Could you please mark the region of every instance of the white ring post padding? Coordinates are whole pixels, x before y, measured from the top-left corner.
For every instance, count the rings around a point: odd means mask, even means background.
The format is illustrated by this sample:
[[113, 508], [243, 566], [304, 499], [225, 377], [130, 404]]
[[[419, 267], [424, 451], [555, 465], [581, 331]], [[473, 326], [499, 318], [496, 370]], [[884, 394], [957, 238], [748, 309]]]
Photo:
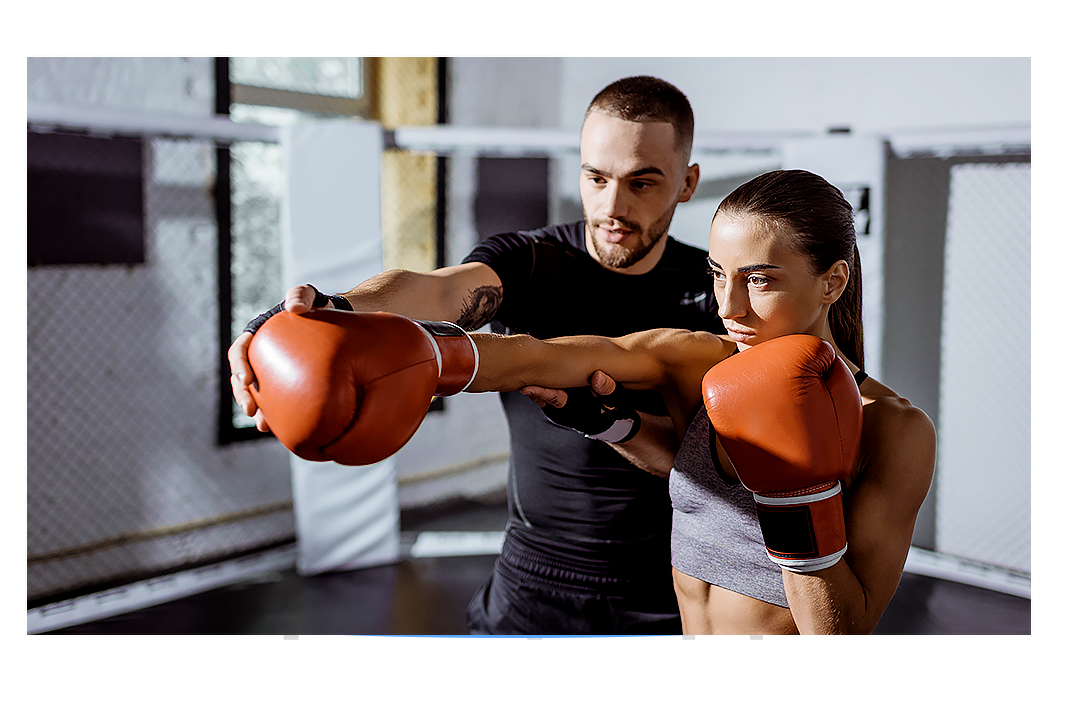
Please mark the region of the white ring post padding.
[[[283, 212], [283, 271], [286, 285], [311, 283], [330, 293], [346, 289], [383, 271], [379, 187], [383, 136], [381, 127], [372, 123], [349, 121], [331, 121], [291, 126], [281, 132], [286, 174], [286, 191]], [[297, 537], [297, 571], [302, 575], [380, 565], [395, 561], [401, 556], [396, 456], [373, 465], [352, 468], [331, 462], [309, 462], [292, 455], [291, 462]]]

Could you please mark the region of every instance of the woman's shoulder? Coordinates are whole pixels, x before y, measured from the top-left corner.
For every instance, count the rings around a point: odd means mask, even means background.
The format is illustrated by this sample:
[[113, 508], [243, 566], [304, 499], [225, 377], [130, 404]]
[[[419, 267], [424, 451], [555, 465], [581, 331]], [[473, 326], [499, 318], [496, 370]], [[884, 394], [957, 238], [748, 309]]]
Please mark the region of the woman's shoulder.
[[863, 400], [863, 444], [872, 449], [875, 454], [874, 462], [901, 462], [909, 464], [926, 463], [931, 466], [926, 476], [929, 480], [936, 453], [936, 431], [933, 423], [925, 412], [884, 384], [868, 378], [860, 387]]
[[934, 427], [932, 422], [925, 412], [887, 386], [871, 378], [867, 378], [860, 387], [864, 410], [864, 423], [886, 429], [902, 429], [905, 433], [913, 432], [920, 436], [933, 435]]

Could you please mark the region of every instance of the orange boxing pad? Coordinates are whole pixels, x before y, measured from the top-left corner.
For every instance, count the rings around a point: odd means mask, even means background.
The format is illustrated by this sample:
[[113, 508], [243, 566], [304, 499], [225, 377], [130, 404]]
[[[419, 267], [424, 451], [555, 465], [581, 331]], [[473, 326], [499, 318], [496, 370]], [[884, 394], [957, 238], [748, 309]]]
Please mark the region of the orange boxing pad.
[[295, 455], [314, 461], [332, 461], [351, 466], [372, 464], [393, 455], [411, 438], [425, 417], [439, 380], [439, 361], [434, 344], [413, 320], [387, 313], [357, 313], [335, 310], [319, 310], [299, 315], [284, 311], [272, 316], [256, 332], [249, 346], [249, 360], [256, 378], [251, 392], [272, 433]]

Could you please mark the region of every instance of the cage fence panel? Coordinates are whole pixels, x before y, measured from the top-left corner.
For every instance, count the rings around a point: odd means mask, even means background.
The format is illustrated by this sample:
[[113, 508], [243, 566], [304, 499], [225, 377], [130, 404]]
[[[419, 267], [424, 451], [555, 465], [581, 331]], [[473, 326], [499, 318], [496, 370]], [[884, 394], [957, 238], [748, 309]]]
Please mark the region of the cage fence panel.
[[[131, 262], [79, 260], [28, 265], [27, 279], [27, 495], [28, 599], [32, 600], [143, 577], [287, 541], [294, 537], [286, 452], [269, 441], [218, 447], [215, 421], [219, 406], [218, 239], [211, 188], [214, 176], [214, 148], [211, 141], [141, 137], [143, 259]], [[92, 242], [76, 226], [65, 235], [35, 233], [31, 215], [28, 243]], [[105, 234], [124, 222], [120, 216], [99, 216]], [[44, 162], [64, 169], [73, 162], [54, 156]], [[83, 163], [108, 165], [108, 157], [81, 157]], [[77, 204], [77, 190], [63, 198]], [[95, 181], [108, 184], [110, 176], [97, 176]]]
[[1031, 571], [1031, 341], [1022, 336], [1031, 318], [1031, 167], [1029, 163], [993, 164], [959, 164], [951, 168], [948, 220], [945, 246], [938, 474], [936, 521], [937, 550], [1024, 573]]

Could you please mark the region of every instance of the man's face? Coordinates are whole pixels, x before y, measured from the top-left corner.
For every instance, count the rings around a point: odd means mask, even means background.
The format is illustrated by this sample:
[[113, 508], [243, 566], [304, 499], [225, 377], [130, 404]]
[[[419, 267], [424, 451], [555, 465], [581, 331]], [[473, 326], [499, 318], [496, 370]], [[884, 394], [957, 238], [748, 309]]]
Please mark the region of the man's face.
[[586, 118], [581, 135], [581, 159], [580, 190], [585, 218], [589, 252], [601, 264], [618, 272], [636, 273], [650, 270], [662, 252], [669, 226], [677, 204], [691, 199], [700, 173], [697, 166], [688, 167], [676, 147], [674, 127], [667, 123], [639, 123], [622, 120], [600, 112], [593, 112]]

